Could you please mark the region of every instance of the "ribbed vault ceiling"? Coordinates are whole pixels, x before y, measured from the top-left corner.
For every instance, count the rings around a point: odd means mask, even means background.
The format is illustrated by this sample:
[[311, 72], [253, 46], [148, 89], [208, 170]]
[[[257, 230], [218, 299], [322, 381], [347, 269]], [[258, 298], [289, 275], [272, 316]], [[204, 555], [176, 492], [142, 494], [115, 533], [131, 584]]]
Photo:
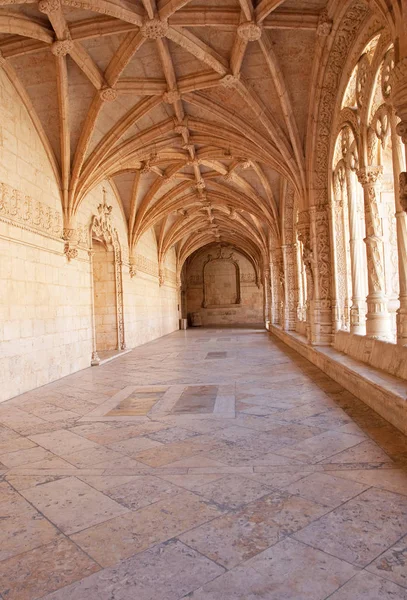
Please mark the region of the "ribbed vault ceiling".
[[301, 193], [306, 186], [304, 148], [316, 31], [326, 0], [165, 0], [44, 0], [29, 2], [0, 0], [0, 45], [3, 67], [21, 94], [42, 137], [61, 188], [61, 200], [67, 220], [74, 216], [87, 192], [103, 179], [109, 178], [121, 200], [128, 222], [130, 248], [134, 248], [143, 233], [152, 227], [157, 235], [160, 260], [174, 244], [181, 261], [201, 246], [217, 240], [237, 245], [258, 262], [266, 255], [270, 237], [279, 234], [281, 202], [289, 184]]

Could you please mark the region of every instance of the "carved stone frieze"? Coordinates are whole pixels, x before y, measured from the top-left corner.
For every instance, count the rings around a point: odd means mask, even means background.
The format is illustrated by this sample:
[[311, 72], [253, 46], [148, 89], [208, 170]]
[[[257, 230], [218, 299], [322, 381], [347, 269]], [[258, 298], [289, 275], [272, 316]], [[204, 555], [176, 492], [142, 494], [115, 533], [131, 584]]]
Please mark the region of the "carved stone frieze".
[[50, 48], [52, 53], [53, 54], [58, 57], [62, 57], [65, 56], [71, 52], [74, 46], [73, 40], [69, 37], [62, 40], [58, 40], [53, 43]]
[[62, 218], [61, 212], [54, 209], [42, 202], [38, 201], [5, 183], [0, 182], [0, 218], [11, 222], [20, 227], [57, 238], [61, 238], [63, 233]]
[[168, 21], [157, 18], [153, 18], [144, 22], [140, 30], [143, 36], [149, 39], [157, 39], [165, 37], [168, 31]]
[[39, 0], [38, 5], [38, 10], [43, 13], [48, 14], [55, 12], [61, 8], [61, 4], [60, 0]]
[[116, 100], [118, 95], [118, 91], [111, 87], [105, 87], [100, 90], [100, 98], [105, 102], [112, 102]]
[[249, 21], [242, 23], [238, 26], [237, 31], [238, 36], [243, 40], [247, 42], [251, 42], [256, 41], [260, 39], [262, 34], [262, 27], [253, 21]]
[[333, 22], [329, 17], [327, 9], [323, 9], [320, 14], [319, 18], [316, 32], [318, 36], [322, 37], [326, 37], [330, 34], [332, 30]]

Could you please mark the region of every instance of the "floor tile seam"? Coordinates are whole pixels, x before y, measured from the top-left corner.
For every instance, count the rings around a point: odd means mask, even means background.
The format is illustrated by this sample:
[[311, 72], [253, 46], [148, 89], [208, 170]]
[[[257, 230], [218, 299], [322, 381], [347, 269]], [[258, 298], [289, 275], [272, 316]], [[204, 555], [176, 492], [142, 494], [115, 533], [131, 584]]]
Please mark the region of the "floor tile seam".
[[375, 575], [393, 583], [400, 586], [402, 588], [407, 590], [407, 581], [405, 585], [397, 583], [393, 580], [388, 577], [386, 571], [383, 572], [386, 574], [381, 574], [379, 575], [369, 570], [368, 567], [369, 567], [382, 556], [388, 552], [394, 546], [398, 544], [401, 540], [407, 536], [407, 529], [405, 533], [399, 537], [397, 541], [392, 544], [377, 556], [368, 563], [364, 568], [368, 573]]
[[[354, 496], [335, 507], [329, 507], [326, 505], [319, 505], [324, 506], [329, 509], [329, 510], [312, 521], [303, 527], [292, 533], [288, 537], [295, 539], [295, 540], [310, 546], [318, 550], [318, 548], [316, 548], [307, 542], [302, 541], [295, 538], [296, 535], [308, 527], [320, 521], [335, 511], [341, 508], [349, 502], [354, 500], [364, 493], [373, 489], [373, 486], [370, 486], [366, 489], [365, 489]], [[322, 551], [328, 554], [328, 552]], [[348, 564], [353, 564], [352, 562]]]
[[[288, 492], [291, 496], [298, 497], [305, 500], [313, 502], [318, 505], [322, 507], [331, 508], [332, 510], [324, 514], [320, 518], [327, 515], [333, 510], [341, 508], [345, 504], [350, 501], [355, 499], [358, 496], [371, 489], [374, 486], [367, 485], [365, 489], [360, 492], [358, 492], [354, 495], [334, 506], [326, 504], [322, 504], [321, 502], [313, 500], [304, 496], [299, 493], [295, 493], [295, 494]], [[286, 487], [287, 488], [298, 483], [305, 478], [300, 479], [279, 489], [287, 491]], [[328, 473], [324, 472], [318, 472], [318, 474], [329, 475], [327, 476], [335, 477]], [[347, 480], [348, 482], [353, 483], [360, 483], [353, 480]], [[305, 477], [310, 477], [316, 473], [311, 473]], [[364, 485], [363, 483], [359, 485]]]
[[[333, 458], [338, 455], [349, 450], [354, 450], [352, 449], [356, 448], [367, 441], [368, 440], [362, 439], [359, 443], [355, 444], [354, 445], [334, 453], [327, 457], [323, 458], [315, 463], [313, 464], [342, 464], [340, 463], [324, 463], [321, 461], [324, 461]], [[351, 434], [347, 433], [344, 435], [349, 435], [355, 438], [359, 437], [361, 437], [356, 434]], [[388, 456], [392, 463], [394, 462], [388, 454], [387, 456]], [[377, 464], [385, 464], [387, 463], [380, 462]], [[335, 430], [330, 430], [333, 431], [337, 431]], [[323, 434], [319, 434], [317, 435], [321, 435]]]
[[324, 600], [329, 600], [329, 598], [332, 598], [334, 594], [335, 594], [355, 578], [361, 574], [359, 573], [363, 573], [364, 569], [361, 569], [358, 571], [351, 577], [346, 581], [343, 583], [335, 590], [327, 596], [326, 597]]
[[[356, 565], [348, 560], [344, 559], [322, 549], [312, 545], [308, 542], [305, 542], [294, 537], [296, 532], [288, 535], [283, 539], [289, 539], [301, 544], [314, 550], [337, 560], [343, 562], [357, 570], [357, 572], [350, 579], [357, 575], [364, 570], [364, 567], [360, 567], [359, 565]], [[329, 598], [333, 593], [326, 597]], [[311, 522], [314, 523], [315, 521]], [[302, 530], [297, 530], [300, 531]]]
[[[174, 540], [179, 542], [191, 550], [195, 553], [198, 554], [205, 559], [210, 561], [215, 564], [224, 571], [218, 575], [214, 578], [200, 585], [189, 592], [190, 594], [197, 589], [208, 583], [213, 581], [231, 570], [229, 569], [212, 558], [211, 558], [199, 550], [191, 546], [186, 542], [182, 540], [177, 536], [175, 536], [166, 542]], [[183, 535], [192, 531], [193, 531], [193, 528], [180, 534]], [[208, 522], [202, 524], [204, 525], [208, 523]]]
[[[58, 531], [59, 535], [64, 539], [72, 543], [82, 552], [94, 563], [99, 566], [100, 570], [103, 570], [103, 567], [83, 549], [79, 547], [69, 535], [65, 533], [52, 521], [40, 510], [17, 489], [14, 485], [9, 482], [7, 482], [21, 498], [31, 506], [37, 513], [41, 514], [45, 521], [46, 521], [54, 528]], [[13, 556], [19, 556], [26, 553], [36, 549], [41, 548], [55, 542], [56, 541], [62, 538], [60, 537], [46, 544], [42, 544], [25, 552]]]
[[[370, 484], [370, 485], [369, 489], [373, 489], [385, 491], [407, 497], [407, 489], [405, 492], [395, 491], [386, 487], [382, 487], [382, 485], [380, 484]], [[356, 481], [354, 480], [350, 480], [336, 473], [335, 476], [339, 477], [345, 480], [346, 481]], [[378, 471], [386, 471], [390, 470], [391, 471], [395, 469], [381, 469]], [[373, 470], [374, 472], [374, 469], [365, 469], [368, 472]], [[355, 469], [358, 470], [363, 470], [363, 469]]]

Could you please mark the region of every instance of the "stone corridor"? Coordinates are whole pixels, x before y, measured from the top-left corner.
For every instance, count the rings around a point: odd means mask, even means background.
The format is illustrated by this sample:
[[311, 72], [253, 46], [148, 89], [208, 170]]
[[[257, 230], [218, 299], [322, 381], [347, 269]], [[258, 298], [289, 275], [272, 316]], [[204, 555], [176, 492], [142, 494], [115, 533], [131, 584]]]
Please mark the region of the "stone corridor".
[[403, 435], [315, 367], [261, 329], [198, 329], [178, 332], [138, 348], [116, 360], [99, 367], [86, 369], [0, 405], [0, 507], [0, 597], [4, 600], [177, 600], [183, 598], [202, 600], [407, 600], [407, 441]]

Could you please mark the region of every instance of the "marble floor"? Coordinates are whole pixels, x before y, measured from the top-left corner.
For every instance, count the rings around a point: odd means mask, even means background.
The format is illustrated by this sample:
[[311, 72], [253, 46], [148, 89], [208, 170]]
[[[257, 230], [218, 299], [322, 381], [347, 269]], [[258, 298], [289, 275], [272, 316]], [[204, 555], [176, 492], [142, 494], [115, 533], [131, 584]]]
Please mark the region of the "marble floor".
[[0, 405], [0, 598], [7, 600], [231, 600], [407, 600], [407, 438], [318, 369], [264, 331], [237, 329], [196, 329], [176, 333], [139, 348], [103, 366], [87, 369]]

